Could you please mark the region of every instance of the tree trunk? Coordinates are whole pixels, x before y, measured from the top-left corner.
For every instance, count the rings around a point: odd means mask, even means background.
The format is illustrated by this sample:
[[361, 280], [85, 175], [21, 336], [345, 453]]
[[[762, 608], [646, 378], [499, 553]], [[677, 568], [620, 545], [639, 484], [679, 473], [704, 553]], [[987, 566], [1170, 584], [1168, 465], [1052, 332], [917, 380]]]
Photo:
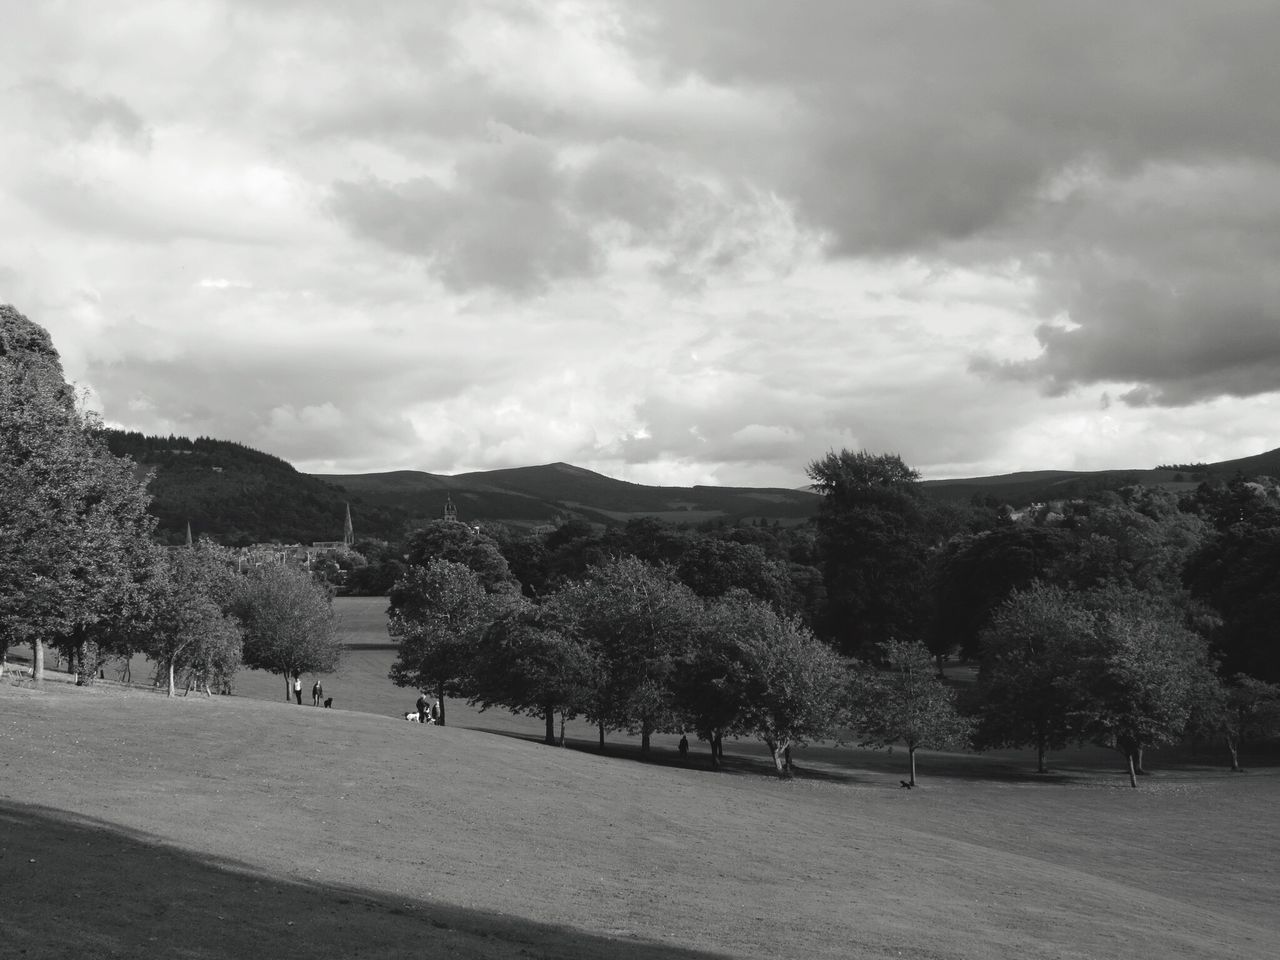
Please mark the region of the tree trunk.
[[32, 642], [33, 655], [32, 676], [33, 681], [42, 681], [44, 674], [44, 647], [41, 639], [35, 638]]
[[916, 786], [916, 746], [909, 746], [909, 762], [910, 766], [909, 783], [912, 788]]
[[292, 698], [292, 688], [290, 678], [288, 671], [284, 671], [284, 679], [286, 690], [286, 698], [285, 696], [286, 703], [291, 702]]
[[1045, 764], [1046, 745], [1047, 737], [1043, 722], [1037, 724], [1036, 736], [1037, 752], [1037, 773], [1042, 774], [1048, 773]]
[[1238, 745], [1234, 739], [1229, 735], [1225, 738], [1227, 749], [1229, 750], [1231, 758], [1231, 772], [1243, 772], [1238, 760]]
[[171, 698], [175, 696], [175, 669], [174, 660], [170, 658], [168, 665], [168, 681], [167, 696]]
[[605, 747], [605, 728], [603, 720], [599, 720], [598, 723], [599, 751], [603, 754]]
[[443, 681], [437, 682], [437, 689], [436, 698], [439, 705], [439, 715], [437, 720], [437, 724], [442, 727], [446, 725], [445, 712], [444, 685]]
[[1140, 745], [1136, 750], [1136, 773], [1139, 775], [1147, 775], [1143, 762], [1144, 748]]
[[566, 719], [565, 714], [562, 710], [560, 714], [559, 745], [562, 749], [565, 745], [565, 727]]
[[723, 765], [724, 760], [723, 755], [723, 731], [716, 730], [714, 734], [713, 743], [713, 754], [715, 758], [717, 768]]
[[544, 742], [549, 745], [554, 745], [555, 741], [555, 722], [554, 709], [549, 705], [544, 708], [545, 730]]
[[789, 779], [792, 775], [785, 753], [789, 750], [789, 743], [777, 742], [770, 740], [765, 740], [770, 751], [775, 767], [776, 773], [780, 779]]
[[1128, 769], [1131, 787], [1136, 789], [1138, 785], [1134, 760], [1134, 754], [1130, 751], [1126, 751], [1126, 755], [1128, 764]]
[[646, 722], [642, 722], [641, 737], [642, 735], [641, 752], [642, 757], [648, 757], [650, 752], [651, 732], [651, 726]]

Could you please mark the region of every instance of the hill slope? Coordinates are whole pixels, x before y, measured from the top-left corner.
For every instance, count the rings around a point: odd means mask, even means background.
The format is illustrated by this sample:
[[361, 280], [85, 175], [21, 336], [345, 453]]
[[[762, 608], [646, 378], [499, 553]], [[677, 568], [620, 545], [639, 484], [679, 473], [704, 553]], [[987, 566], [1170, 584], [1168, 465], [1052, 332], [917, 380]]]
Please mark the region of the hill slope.
[[[383, 717], [229, 698], [168, 700], [146, 691], [47, 683], [41, 692], [0, 683], [0, 882], [7, 893], [2, 928], [7, 948], [33, 959], [69, 956], [321, 956], [614, 957], [642, 960], [802, 957], [1041, 958], [1270, 958], [1280, 927], [1273, 907], [1280, 887], [1264, 851], [1280, 843], [1272, 808], [1277, 782], [1272, 774], [1162, 781], [1154, 775], [1141, 792], [1067, 783], [942, 779], [910, 793], [856, 770], [850, 779], [802, 779], [787, 785], [762, 777], [632, 762], [454, 728], [423, 728]], [[1251, 825], [1248, 830], [1207, 830], [1209, 810], [1222, 822]]]

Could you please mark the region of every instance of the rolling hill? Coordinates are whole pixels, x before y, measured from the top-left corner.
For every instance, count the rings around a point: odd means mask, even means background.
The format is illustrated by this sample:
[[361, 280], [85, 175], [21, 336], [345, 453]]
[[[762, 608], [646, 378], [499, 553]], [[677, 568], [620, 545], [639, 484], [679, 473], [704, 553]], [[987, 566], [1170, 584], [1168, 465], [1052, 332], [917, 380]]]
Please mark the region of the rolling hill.
[[[574, 517], [605, 526], [651, 515], [673, 522], [772, 520], [786, 524], [801, 523], [816, 515], [819, 497], [802, 489], [699, 486], [687, 487], [650, 486], [618, 480], [563, 462], [445, 476], [420, 471], [307, 475], [279, 458], [236, 443], [205, 438], [155, 437], [108, 430], [105, 437], [113, 452], [128, 455], [152, 475], [150, 489], [162, 539], [178, 543], [189, 521], [196, 535], [207, 534], [228, 544], [262, 541], [302, 542], [339, 539], [347, 504], [351, 505], [357, 536], [398, 539], [406, 529], [443, 515], [446, 500], [452, 500], [462, 520], [499, 522], [524, 531]], [[1280, 476], [1280, 447], [1258, 455], [1215, 463], [1090, 472], [1042, 470], [985, 477], [923, 481], [923, 488], [933, 496], [958, 503], [978, 499], [1016, 506], [1074, 497], [1136, 483], [1188, 491], [1204, 480], [1226, 480], [1237, 474]]]

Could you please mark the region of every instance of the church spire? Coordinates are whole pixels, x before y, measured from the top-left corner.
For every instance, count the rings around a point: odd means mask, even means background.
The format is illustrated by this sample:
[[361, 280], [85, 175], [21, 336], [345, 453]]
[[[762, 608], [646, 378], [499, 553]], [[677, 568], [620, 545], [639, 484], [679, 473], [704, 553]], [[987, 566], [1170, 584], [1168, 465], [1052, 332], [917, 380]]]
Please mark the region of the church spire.
[[354, 536], [353, 527], [349, 503], [346, 503], [346, 508], [344, 525], [343, 542], [348, 548], [354, 545]]
[[193, 547], [193, 540], [190, 522], [188, 520], [186, 527], [186, 545], [189, 549]]
[[444, 520], [458, 521], [456, 506], [453, 503], [449, 494], [446, 494], [446, 501], [444, 509]]

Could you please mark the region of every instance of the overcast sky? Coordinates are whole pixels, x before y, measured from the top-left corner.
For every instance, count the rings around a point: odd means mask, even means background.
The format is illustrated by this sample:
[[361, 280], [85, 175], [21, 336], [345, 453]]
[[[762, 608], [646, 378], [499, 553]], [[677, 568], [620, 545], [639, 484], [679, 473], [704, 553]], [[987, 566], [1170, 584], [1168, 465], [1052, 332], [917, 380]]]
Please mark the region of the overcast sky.
[[109, 422], [136, 430], [233, 439], [284, 457], [305, 471], [345, 473], [407, 468], [447, 473], [563, 460], [636, 482], [799, 486], [808, 461], [840, 447], [896, 452], [931, 478], [1044, 468], [1101, 469], [1248, 456], [1280, 445], [1280, 5], [1273, 2], [970, 2], [690, 0], [553, 3], [515, 0], [72, 2], [0, 1], [0, 297], [51, 331], [67, 370]]

